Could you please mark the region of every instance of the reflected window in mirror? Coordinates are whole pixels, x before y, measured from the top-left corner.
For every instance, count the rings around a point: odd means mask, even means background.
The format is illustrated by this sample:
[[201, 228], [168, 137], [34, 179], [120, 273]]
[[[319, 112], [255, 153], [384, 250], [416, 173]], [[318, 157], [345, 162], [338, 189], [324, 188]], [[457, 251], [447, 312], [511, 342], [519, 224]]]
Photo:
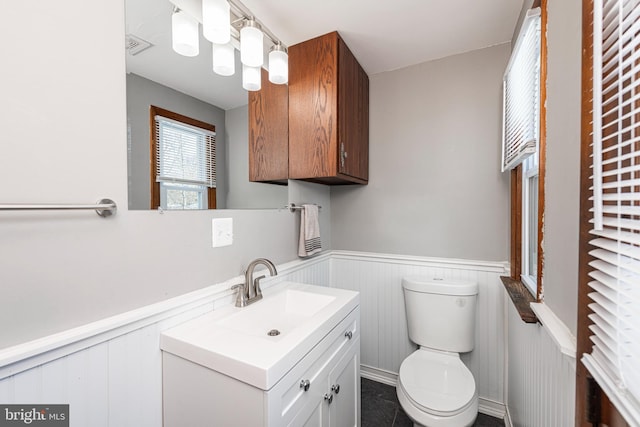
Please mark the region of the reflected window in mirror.
[[216, 209], [216, 169], [215, 126], [156, 106], [150, 106], [150, 150], [153, 164], [151, 180], [151, 209], [159, 208], [171, 210], [200, 209]]

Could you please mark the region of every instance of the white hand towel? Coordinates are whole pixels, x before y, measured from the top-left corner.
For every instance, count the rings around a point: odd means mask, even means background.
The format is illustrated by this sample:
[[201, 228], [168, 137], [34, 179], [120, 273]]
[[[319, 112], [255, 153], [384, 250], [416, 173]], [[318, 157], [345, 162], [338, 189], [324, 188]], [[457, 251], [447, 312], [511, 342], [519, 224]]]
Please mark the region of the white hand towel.
[[303, 204], [301, 212], [300, 235], [298, 254], [301, 257], [308, 257], [322, 251], [321, 244], [318, 216], [318, 206], [311, 204]]

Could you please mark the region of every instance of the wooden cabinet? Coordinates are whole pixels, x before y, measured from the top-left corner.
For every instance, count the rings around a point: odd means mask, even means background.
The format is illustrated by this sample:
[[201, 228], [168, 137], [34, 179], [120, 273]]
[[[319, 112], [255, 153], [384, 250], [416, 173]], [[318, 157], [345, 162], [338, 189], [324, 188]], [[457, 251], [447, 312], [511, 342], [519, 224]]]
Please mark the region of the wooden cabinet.
[[369, 94], [369, 82], [368, 77], [338, 33], [334, 32], [289, 47], [289, 178], [329, 184], [348, 184], [353, 183], [366, 184], [368, 180]]
[[270, 82], [268, 78], [268, 72], [262, 69], [261, 91], [250, 91], [248, 97], [249, 121], [249, 181], [267, 182], [287, 185], [288, 172], [288, 85], [277, 85]]

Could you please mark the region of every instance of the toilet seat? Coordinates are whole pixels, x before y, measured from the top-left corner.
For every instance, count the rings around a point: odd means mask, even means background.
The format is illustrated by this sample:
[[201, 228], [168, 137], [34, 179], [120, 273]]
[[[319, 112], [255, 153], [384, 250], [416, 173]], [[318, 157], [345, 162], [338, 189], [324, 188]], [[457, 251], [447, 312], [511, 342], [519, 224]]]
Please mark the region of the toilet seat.
[[477, 404], [476, 384], [472, 374], [460, 359], [458, 353], [448, 353], [425, 349], [419, 349], [413, 353], [402, 362], [398, 378], [398, 385], [402, 390], [407, 399], [418, 409], [438, 417], [451, 417], [468, 410], [470, 406]]

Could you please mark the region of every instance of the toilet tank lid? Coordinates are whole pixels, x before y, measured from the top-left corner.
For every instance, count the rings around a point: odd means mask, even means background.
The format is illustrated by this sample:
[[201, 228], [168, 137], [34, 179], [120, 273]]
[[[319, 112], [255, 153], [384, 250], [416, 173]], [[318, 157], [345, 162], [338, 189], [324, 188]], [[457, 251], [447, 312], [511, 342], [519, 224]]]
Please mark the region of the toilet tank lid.
[[460, 280], [434, 278], [426, 276], [410, 276], [403, 278], [402, 285], [404, 289], [416, 292], [447, 295], [476, 295], [478, 292], [478, 284], [475, 282]]

